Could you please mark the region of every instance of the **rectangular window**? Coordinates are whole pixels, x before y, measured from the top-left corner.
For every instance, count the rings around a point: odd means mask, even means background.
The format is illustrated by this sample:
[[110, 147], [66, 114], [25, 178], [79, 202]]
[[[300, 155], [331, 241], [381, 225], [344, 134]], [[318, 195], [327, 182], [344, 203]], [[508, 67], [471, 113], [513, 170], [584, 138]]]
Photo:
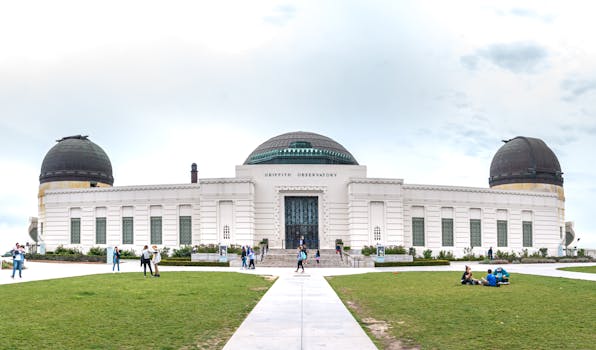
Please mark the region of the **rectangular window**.
[[507, 247], [508, 243], [507, 242], [507, 221], [505, 220], [497, 220], [497, 246], [500, 247]]
[[532, 222], [530, 221], [523, 221], [522, 226], [523, 224], [523, 246], [526, 247], [531, 247], [533, 246], [532, 227]]
[[70, 229], [71, 227], [71, 232], [70, 243], [73, 244], [80, 244], [80, 224], [81, 226], [80, 218], [71, 218]]
[[158, 216], [152, 216], [151, 219], [151, 244], [162, 244], [162, 217]]
[[412, 236], [413, 246], [425, 246], [424, 218], [422, 217], [413, 217], [412, 220]]
[[190, 245], [192, 240], [191, 216], [180, 216], [179, 219], [179, 224], [180, 230], [179, 235], [180, 245]]
[[96, 244], [106, 244], [106, 218], [104, 217], [100, 217], [96, 218]]
[[478, 247], [482, 245], [481, 232], [481, 220], [479, 219], [470, 219], [470, 246], [473, 247]]
[[452, 246], [454, 245], [453, 236], [453, 219], [447, 218], [443, 218], [442, 221], [442, 245], [445, 246]]
[[133, 236], [134, 238], [133, 223], [133, 217], [123, 217], [122, 220], [122, 244], [132, 244], [134, 243]]

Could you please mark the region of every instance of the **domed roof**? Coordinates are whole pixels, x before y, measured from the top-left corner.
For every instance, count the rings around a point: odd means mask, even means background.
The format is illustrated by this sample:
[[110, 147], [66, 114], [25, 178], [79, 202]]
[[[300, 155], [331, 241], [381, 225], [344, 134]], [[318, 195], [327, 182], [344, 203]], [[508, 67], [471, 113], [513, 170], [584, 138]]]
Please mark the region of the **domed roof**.
[[508, 141], [499, 149], [493, 158], [490, 168], [490, 174], [489, 183], [491, 187], [499, 185], [515, 183], [538, 183], [551, 184], [563, 186], [563, 178], [561, 168], [558, 160], [555, 154], [541, 139], [535, 138], [518, 136]]
[[87, 136], [76, 135], [63, 138], [57, 141], [58, 143], [48, 151], [42, 163], [41, 172], [39, 179], [41, 183], [56, 181], [86, 181], [102, 183], [113, 185], [112, 166], [109, 158], [102, 148], [89, 140]]
[[340, 144], [328, 137], [314, 133], [300, 131], [287, 133], [271, 138], [256, 148], [248, 157], [244, 163], [245, 165], [260, 164], [332, 164], [359, 165], [354, 157]]

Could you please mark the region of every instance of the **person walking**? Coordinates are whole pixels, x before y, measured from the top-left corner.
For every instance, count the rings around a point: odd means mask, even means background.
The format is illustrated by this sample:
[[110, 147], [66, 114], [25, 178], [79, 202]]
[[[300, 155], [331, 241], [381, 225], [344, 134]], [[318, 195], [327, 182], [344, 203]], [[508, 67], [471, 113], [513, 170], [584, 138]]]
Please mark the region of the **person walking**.
[[22, 270], [24, 262], [25, 254], [25, 252], [23, 246], [17, 243], [12, 253], [13, 257], [13, 269], [11, 278], [14, 278], [17, 269], [19, 272], [19, 278], [22, 278]]
[[492, 246], [491, 246], [488, 251], [488, 258], [489, 260], [493, 260], [493, 251]]
[[255, 254], [254, 249], [253, 249], [249, 247], [249, 254], [248, 252], [249, 264], [248, 269], [255, 269]]
[[159, 270], [158, 265], [161, 261], [161, 255], [156, 245], [154, 245], [152, 246], [153, 250], [153, 255], [152, 260], [154, 267], [155, 270], [154, 277], [160, 277], [160, 273]]
[[151, 265], [151, 253], [149, 249], [148, 250], [148, 245], [145, 245], [141, 253], [141, 266], [143, 266], [144, 277], [148, 277], [146, 275], [146, 271], [148, 265], [150, 272], [151, 276], [153, 276], [153, 273]]
[[113, 258], [113, 273], [116, 266], [117, 266], [117, 271], [120, 272], [120, 270], [119, 263], [121, 254], [117, 246], [114, 247]]
[[248, 265], [247, 264], [247, 252], [245, 246], [242, 246], [241, 257], [242, 263], [241, 270], [243, 269], [247, 269]]
[[318, 248], [315, 254], [315, 258], [317, 266], [318, 267], [319, 265], [320, 255], [320, 251]]
[[298, 247], [297, 250], [298, 250], [297, 257], [297, 267], [295, 271], [296, 272], [298, 272], [299, 269], [302, 268], [302, 273], [304, 273], [304, 269], [303, 260], [305, 260], [306, 256], [306, 255], [302, 249], [302, 247]]

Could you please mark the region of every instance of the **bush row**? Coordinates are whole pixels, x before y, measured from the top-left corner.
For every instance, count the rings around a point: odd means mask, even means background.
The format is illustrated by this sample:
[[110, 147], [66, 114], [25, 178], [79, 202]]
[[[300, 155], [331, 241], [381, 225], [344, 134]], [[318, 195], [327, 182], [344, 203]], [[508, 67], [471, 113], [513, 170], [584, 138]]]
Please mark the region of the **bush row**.
[[162, 260], [160, 264], [160, 265], [165, 266], [212, 266], [229, 267], [229, 262], [206, 261], [196, 261], [194, 262], [186, 260], [173, 260], [167, 259], [169, 260]]
[[412, 262], [375, 262], [375, 267], [383, 267], [404, 266], [427, 266], [446, 265], [450, 265], [450, 262], [446, 260], [434, 260], [422, 259], [420, 260], [416, 260]]
[[59, 255], [55, 254], [44, 254], [46, 255], [38, 254], [26, 254], [26, 259], [31, 260], [40, 260], [59, 261], [63, 261], [86, 262], [106, 262], [106, 256], [94, 256], [78, 254]]

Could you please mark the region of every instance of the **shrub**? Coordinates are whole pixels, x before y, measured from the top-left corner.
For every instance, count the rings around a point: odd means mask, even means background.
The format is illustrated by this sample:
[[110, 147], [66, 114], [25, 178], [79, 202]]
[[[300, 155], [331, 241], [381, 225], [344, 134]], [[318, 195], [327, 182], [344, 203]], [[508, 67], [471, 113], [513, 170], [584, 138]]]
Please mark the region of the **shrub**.
[[495, 252], [495, 256], [497, 259], [501, 259], [510, 261], [510, 262], [517, 259], [517, 256], [515, 252], [508, 253], [508, 252], [497, 250], [496, 254]]
[[90, 248], [87, 254], [87, 255], [92, 256], [104, 256], [104, 258], [107, 254], [107, 250], [108, 249], [97, 246], [94, 246]]
[[428, 249], [427, 249], [423, 251], [423, 255], [424, 259], [432, 259], [432, 250]]
[[59, 255], [82, 255], [82, 251], [76, 248], [66, 248], [62, 246], [64, 245], [60, 245], [55, 249], [54, 254]]
[[[231, 245], [228, 249], [228, 254], [236, 254], [240, 255], [241, 253], [242, 247], [239, 245]], [[265, 243], [266, 246], [269, 243]], [[262, 244], [261, 242], [260, 244]]]
[[376, 256], [376, 248], [372, 246], [363, 246], [363, 248], [361, 250], [361, 254], [365, 256], [370, 256], [371, 254], [375, 254]]
[[455, 260], [455, 258], [452, 252], [451, 251], [447, 251], [441, 250], [437, 256], [436, 258], [440, 260]]
[[403, 246], [399, 245], [400, 246], [389, 246], [385, 248], [385, 254], [406, 254], [406, 250]]
[[170, 248], [168, 247], [163, 247], [160, 251], [160, 256], [161, 254], [162, 258], [166, 258], [169, 257]]
[[190, 245], [185, 245], [183, 246], [182, 246], [178, 249], [173, 249], [173, 252], [172, 257], [190, 257], [193, 249]]
[[352, 249], [351, 248], [350, 246], [344, 246], [343, 249], [344, 251], [348, 251]]
[[128, 250], [120, 250], [121, 255], [121, 259], [128, 259], [137, 258], [136, 252], [132, 248]]
[[581, 248], [583, 249], [579, 249], [577, 253], [577, 256], [580, 257], [584, 257], [586, 256], [585, 249]]
[[542, 257], [545, 258], [547, 257], [548, 252], [548, 248], [539, 248], [539, 251]]
[[375, 267], [382, 267], [403, 266], [423, 266], [446, 265], [450, 265], [450, 262], [446, 260], [429, 260], [423, 259], [425, 260], [416, 260], [412, 262], [375, 262]]

